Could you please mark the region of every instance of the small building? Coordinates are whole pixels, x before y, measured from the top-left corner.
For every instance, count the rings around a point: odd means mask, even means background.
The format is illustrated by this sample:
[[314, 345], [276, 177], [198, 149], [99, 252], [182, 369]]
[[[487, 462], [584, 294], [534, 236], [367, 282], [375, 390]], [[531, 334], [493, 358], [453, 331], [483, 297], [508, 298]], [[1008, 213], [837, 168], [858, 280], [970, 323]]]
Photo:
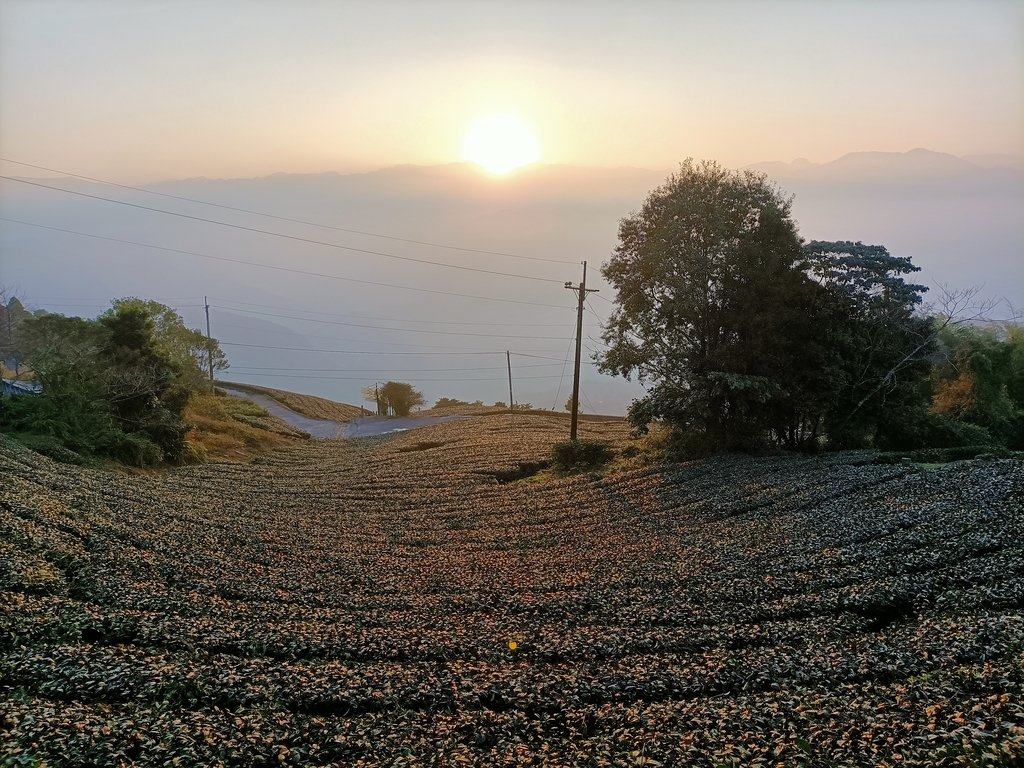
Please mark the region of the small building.
[[0, 394], [16, 396], [25, 395], [37, 395], [42, 393], [42, 384], [35, 381], [27, 381], [4, 378], [0, 380]]

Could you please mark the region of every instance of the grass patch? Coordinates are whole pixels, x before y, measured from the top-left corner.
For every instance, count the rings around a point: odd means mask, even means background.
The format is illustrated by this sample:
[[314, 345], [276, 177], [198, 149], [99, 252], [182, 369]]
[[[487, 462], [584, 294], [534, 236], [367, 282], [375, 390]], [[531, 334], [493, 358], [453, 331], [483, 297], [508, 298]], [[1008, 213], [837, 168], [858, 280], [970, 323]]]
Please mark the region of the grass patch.
[[260, 394], [271, 398], [287, 408], [310, 418], [330, 420], [340, 423], [348, 422], [365, 414], [363, 409], [359, 407], [309, 395], [246, 384], [222, 382], [226, 387], [255, 394]]
[[261, 426], [254, 419], [269, 419], [267, 411], [252, 402], [233, 397], [203, 394], [194, 396], [184, 410], [183, 418], [189, 430], [186, 436], [192, 455], [201, 460], [205, 458], [232, 461], [247, 461], [255, 454], [293, 444], [299, 439], [298, 433], [292, 436]]

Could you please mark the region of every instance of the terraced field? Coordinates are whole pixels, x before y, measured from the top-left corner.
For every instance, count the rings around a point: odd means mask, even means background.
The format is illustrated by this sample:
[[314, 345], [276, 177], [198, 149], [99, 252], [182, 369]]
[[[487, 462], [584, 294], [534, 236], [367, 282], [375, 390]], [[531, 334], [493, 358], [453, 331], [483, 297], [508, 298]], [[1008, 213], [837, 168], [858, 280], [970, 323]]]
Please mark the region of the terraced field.
[[[11, 765], [352, 766], [404, 765], [699, 766], [1010, 766], [1024, 763], [1024, 462], [962, 462], [927, 471], [911, 466], [872, 466], [856, 453], [816, 458], [730, 458], [596, 475], [521, 478], [564, 432], [564, 421], [534, 416], [489, 416], [384, 439], [306, 443], [245, 465], [207, 464], [153, 476], [116, 475], [55, 465], [0, 438], [0, 739]], [[584, 424], [584, 435], [626, 441], [622, 425]]]

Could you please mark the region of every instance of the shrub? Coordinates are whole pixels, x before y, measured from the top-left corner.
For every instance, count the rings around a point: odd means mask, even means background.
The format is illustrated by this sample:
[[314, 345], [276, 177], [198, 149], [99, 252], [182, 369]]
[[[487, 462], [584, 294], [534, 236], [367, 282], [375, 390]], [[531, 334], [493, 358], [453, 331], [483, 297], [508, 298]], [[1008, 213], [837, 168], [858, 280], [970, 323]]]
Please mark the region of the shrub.
[[124, 464], [137, 467], [147, 467], [159, 464], [164, 457], [160, 447], [139, 433], [122, 434], [120, 439], [110, 452], [113, 457]]
[[612, 459], [612, 452], [609, 446], [601, 441], [579, 440], [561, 442], [555, 445], [552, 450], [552, 462], [555, 468], [564, 471], [569, 471], [597, 467]]
[[996, 441], [984, 427], [959, 421], [948, 416], [923, 410], [909, 410], [896, 411], [879, 426], [875, 441], [876, 446], [883, 450], [911, 450], [925, 448], [950, 448], [981, 445], [992, 446]]
[[180, 459], [182, 464], [190, 464], [205, 463], [208, 459], [208, 452], [205, 446], [201, 443], [186, 439], [184, 442], [184, 448]]
[[961, 446], [943, 448], [931, 448], [915, 450], [907, 452], [891, 452], [881, 454], [874, 459], [873, 464], [899, 464], [908, 461], [925, 464], [939, 464], [982, 457], [994, 458], [1006, 458], [1012, 455], [1008, 450], [988, 444]]

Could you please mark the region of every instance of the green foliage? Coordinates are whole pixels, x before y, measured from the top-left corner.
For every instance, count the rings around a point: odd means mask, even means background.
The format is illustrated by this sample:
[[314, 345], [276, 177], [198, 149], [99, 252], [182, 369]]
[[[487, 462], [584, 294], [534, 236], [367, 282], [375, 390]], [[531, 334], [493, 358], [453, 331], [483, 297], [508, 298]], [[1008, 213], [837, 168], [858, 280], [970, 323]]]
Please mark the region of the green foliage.
[[441, 397], [435, 403], [433, 407], [436, 408], [443, 408], [461, 406], [467, 406], [471, 404], [466, 401], [460, 400], [455, 398]]
[[825, 291], [826, 303], [816, 311], [816, 321], [824, 336], [821, 381], [826, 382], [824, 420], [830, 443], [835, 447], [856, 447], [873, 442], [878, 428], [883, 428], [894, 410], [924, 404], [927, 400], [928, 359], [938, 334], [931, 320], [916, 313], [926, 286], [906, 282], [903, 276], [920, 271], [907, 257], [894, 257], [882, 246], [846, 241], [813, 241], [803, 246], [811, 276]]
[[57, 459], [75, 463], [106, 456], [136, 466], [149, 466], [165, 461], [177, 463], [185, 459], [185, 425], [181, 417], [185, 405], [202, 381], [196, 377], [195, 358], [181, 351], [186, 347], [174, 342], [197, 332], [188, 331], [174, 312], [154, 302], [123, 300], [95, 321], [44, 313], [21, 320], [13, 347], [43, 385], [42, 395], [0, 399], [0, 428], [21, 435], [24, 442]]
[[1004, 448], [996, 447], [990, 444], [956, 446], [956, 447], [919, 449], [907, 452], [892, 452], [880, 454], [872, 463], [879, 464], [899, 464], [907, 460], [917, 463], [938, 464], [981, 457], [1004, 458], [1011, 456], [1011, 452]]
[[646, 200], [640, 212], [621, 220], [618, 248], [602, 272], [616, 290], [616, 307], [602, 336], [609, 348], [596, 358], [603, 372], [639, 378], [649, 391], [629, 408], [629, 420], [640, 433], [655, 419], [671, 426], [683, 453], [690, 456], [723, 451], [751, 451], [774, 445], [813, 451], [826, 441], [836, 447], [870, 444], [886, 426], [891, 410], [927, 405], [929, 362], [938, 329], [916, 313], [926, 287], [904, 281], [904, 276], [919, 270], [906, 258], [894, 257], [882, 246], [847, 241], [802, 243], [790, 214], [791, 202], [761, 174], [729, 172], [716, 164], [687, 162]]
[[216, 339], [208, 339], [198, 330], [188, 328], [181, 317], [172, 308], [155, 301], [129, 297], [112, 301], [112, 308], [105, 313], [104, 317], [115, 315], [124, 310], [138, 309], [153, 321], [153, 337], [156, 348], [177, 367], [180, 376], [188, 388], [195, 391], [204, 391], [208, 389], [208, 367], [211, 354], [213, 359], [213, 369], [217, 371], [228, 368], [227, 360]]
[[44, 764], [41, 759], [31, 752], [27, 751], [18, 750], [10, 754], [5, 755], [0, 763], [0, 768], [41, 768]]
[[555, 468], [565, 472], [598, 467], [612, 459], [612, 450], [607, 444], [597, 441], [577, 439], [558, 443], [552, 447], [552, 463]]
[[602, 273], [617, 290], [617, 305], [603, 336], [609, 348], [598, 360], [602, 371], [641, 379], [649, 393], [630, 408], [630, 419], [641, 431], [654, 419], [662, 419], [680, 430], [706, 436], [709, 443], [725, 450], [753, 448], [789, 410], [788, 403], [803, 386], [798, 373], [811, 367], [803, 361], [815, 353], [806, 308], [812, 305], [819, 290], [799, 268], [803, 255], [788, 201], [762, 174], [731, 172], [714, 163], [695, 164], [689, 160], [660, 187], [650, 194], [640, 212], [621, 221], [618, 247]]
[[425, 403], [422, 393], [414, 389], [411, 384], [389, 381], [379, 388], [379, 397], [385, 412], [397, 416], [408, 416], [412, 409]]
[[946, 329], [939, 335], [939, 357], [932, 374], [935, 391], [932, 403], [933, 409], [988, 431], [996, 440], [1012, 448], [1024, 447], [1024, 329], [1015, 325], [978, 327], [965, 325]]
[[893, 409], [879, 426], [876, 434], [875, 445], [882, 450], [909, 450], [920, 447], [953, 448], [962, 446], [981, 445], [993, 446], [996, 442], [992, 435], [985, 428], [926, 410], [923, 406], [914, 408]]
[[157, 465], [163, 460], [164, 456], [159, 446], [146, 437], [138, 433], [124, 433], [115, 444], [110, 447], [109, 452], [112, 457], [125, 464], [138, 467], [148, 467]]

